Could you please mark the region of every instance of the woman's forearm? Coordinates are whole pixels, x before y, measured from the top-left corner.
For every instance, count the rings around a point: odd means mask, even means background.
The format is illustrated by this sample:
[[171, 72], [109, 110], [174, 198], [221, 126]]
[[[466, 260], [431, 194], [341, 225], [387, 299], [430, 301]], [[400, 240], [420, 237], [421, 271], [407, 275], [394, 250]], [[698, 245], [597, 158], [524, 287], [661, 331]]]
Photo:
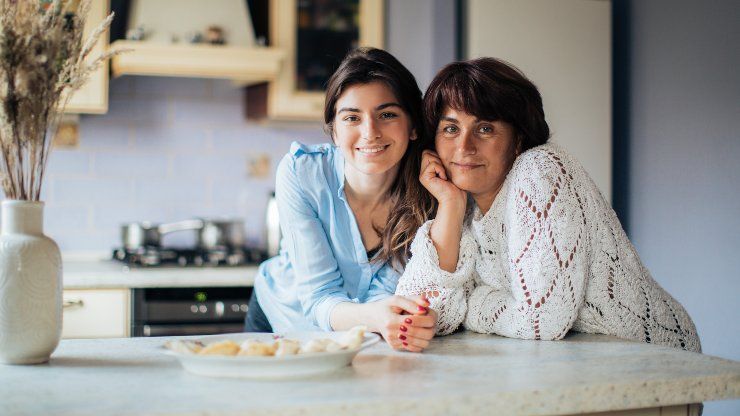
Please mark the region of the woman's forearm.
[[439, 263], [439, 268], [448, 272], [454, 272], [457, 266], [459, 253], [459, 249], [465, 212], [465, 204], [440, 204], [430, 230], [430, 237], [434, 245], [438, 255]]
[[341, 331], [348, 330], [355, 326], [362, 325], [366, 326], [370, 332], [378, 332], [372, 315], [369, 311], [368, 304], [362, 303], [343, 302], [337, 304], [332, 310], [330, 317], [331, 326], [334, 331]]

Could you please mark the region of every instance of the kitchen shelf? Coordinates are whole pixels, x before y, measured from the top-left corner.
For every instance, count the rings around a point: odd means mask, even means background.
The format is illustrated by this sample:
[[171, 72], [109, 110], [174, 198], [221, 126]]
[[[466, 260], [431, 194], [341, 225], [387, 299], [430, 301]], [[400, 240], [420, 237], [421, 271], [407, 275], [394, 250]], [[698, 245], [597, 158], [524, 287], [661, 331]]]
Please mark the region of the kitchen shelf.
[[229, 79], [241, 85], [248, 85], [276, 80], [286, 53], [282, 49], [270, 47], [256, 47], [252, 48], [201, 44], [169, 44], [149, 43], [137, 41], [118, 40], [112, 43], [110, 47], [132, 49], [132, 51], [115, 56], [111, 63], [113, 76], [130, 75], [164, 76]]

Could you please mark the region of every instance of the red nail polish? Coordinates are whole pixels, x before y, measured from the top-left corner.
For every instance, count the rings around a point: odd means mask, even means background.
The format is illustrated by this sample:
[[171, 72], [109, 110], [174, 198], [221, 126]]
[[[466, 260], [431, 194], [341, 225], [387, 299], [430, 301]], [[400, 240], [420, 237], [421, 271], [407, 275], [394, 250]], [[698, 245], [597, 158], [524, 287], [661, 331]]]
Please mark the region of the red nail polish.
[[407, 327], [406, 327], [403, 325], [400, 326], [400, 331], [405, 332], [407, 331]]
[[404, 340], [406, 340], [406, 336], [404, 335], [399, 335], [399, 339]]
[[408, 324], [412, 324], [412, 320], [409, 318], [407, 318], [403, 321]]
[[401, 343], [405, 346], [408, 346], [408, 343], [406, 342]]

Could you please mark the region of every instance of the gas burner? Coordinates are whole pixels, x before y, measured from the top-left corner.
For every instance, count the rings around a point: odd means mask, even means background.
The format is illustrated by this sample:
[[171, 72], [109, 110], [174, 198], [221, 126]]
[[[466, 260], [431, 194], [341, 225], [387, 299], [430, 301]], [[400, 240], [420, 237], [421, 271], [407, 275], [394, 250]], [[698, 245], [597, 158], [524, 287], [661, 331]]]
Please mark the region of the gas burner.
[[261, 250], [245, 247], [217, 247], [210, 249], [166, 248], [154, 246], [146, 246], [133, 249], [117, 248], [113, 250], [113, 259], [120, 261], [130, 267], [163, 267], [167, 266], [184, 267], [217, 267], [240, 266], [252, 264], [259, 264], [267, 258], [266, 254]]

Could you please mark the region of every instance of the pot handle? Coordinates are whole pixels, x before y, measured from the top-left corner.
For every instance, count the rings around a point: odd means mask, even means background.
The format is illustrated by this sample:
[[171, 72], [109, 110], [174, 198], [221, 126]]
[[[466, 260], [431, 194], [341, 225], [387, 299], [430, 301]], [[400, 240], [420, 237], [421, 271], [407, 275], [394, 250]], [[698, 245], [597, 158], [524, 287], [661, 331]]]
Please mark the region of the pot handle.
[[159, 225], [158, 230], [160, 234], [165, 234], [177, 231], [192, 230], [198, 230], [203, 228], [204, 224], [203, 220], [199, 219], [193, 219], [191, 220], [186, 220], [172, 223], [168, 223]]

